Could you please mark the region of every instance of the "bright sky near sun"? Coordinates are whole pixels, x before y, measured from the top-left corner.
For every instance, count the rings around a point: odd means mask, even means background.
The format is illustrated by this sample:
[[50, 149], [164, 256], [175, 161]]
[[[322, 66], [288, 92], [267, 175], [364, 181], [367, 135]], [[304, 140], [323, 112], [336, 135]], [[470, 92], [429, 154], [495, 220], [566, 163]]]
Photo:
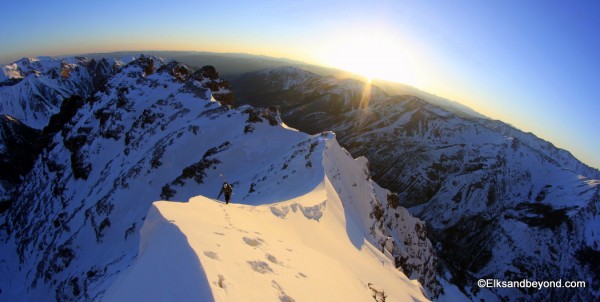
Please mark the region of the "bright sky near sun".
[[598, 91], [600, 84], [600, 1], [475, 1], [403, 1], [399, 0], [379, 1], [299, 1], [169, 1], [158, 0], [136, 1], [39, 1], [14, 1], [0, 0], [0, 9], [4, 26], [0, 32], [0, 63], [8, 63], [24, 56], [57, 55], [125, 50], [189, 50], [223, 52], [241, 52], [287, 58], [337, 67], [368, 76], [403, 82], [434, 94], [460, 102], [492, 118], [502, 120], [570, 151], [578, 158], [595, 167], [600, 167], [600, 99]]

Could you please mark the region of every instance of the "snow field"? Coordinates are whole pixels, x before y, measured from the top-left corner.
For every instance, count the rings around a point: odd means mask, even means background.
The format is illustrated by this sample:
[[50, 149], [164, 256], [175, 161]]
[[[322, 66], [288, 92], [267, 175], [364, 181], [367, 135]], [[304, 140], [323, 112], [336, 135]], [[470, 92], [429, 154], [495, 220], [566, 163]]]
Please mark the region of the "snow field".
[[[409, 279], [395, 267], [389, 259], [365, 239], [365, 229], [357, 218], [361, 216], [354, 208], [341, 200], [333, 181], [328, 174], [319, 185], [304, 195], [272, 204], [256, 205], [226, 204], [201, 196], [196, 197], [185, 203], [161, 201], [154, 203], [141, 231], [141, 241], [137, 262], [119, 277], [105, 295], [105, 301], [129, 301], [133, 298], [149, 301], [196, 301], [200, 300], [235, 301], [374, 301], [374, 294], [381, 300], [383, 292], [389, 301], [426, 301], [419, 282]], [[328, 140], [328, 150], [324, 153], [334, 153], [333, 158], [345, 156], [338, 144]]]

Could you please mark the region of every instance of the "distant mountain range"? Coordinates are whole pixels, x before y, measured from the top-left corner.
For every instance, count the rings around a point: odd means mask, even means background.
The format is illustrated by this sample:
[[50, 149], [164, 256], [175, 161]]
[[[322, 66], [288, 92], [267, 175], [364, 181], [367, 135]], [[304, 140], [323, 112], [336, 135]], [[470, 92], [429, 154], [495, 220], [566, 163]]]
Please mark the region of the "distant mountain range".
[[[279, 59], [233, 54], [165, 52], [151, 54], [178, 57], [189, 65], [153, 56], [140, 56], [125, 52], [107, 56], [23, 59], [2, 67], [0, 78], [0, 235], [0, 300], [72, 301], [101, 299], [112, 286], [130, 266], [139, 270], [140, 235], [147, 213], [166, 207], [152, 208], [152, 202], [159, 199], [184, 201], [196, 195], [216, 197], [224, 174], [234, 185], [237, 202], [253, 205], [276, 203], [303, 196], [321, 196], [324, 187], [336, 191], [322, 204], [334, 208], [339, 198], [343, 211], [324, 209], [314, 202], [288, 206], [288, 211], [299, 209], [308, 220], [324, 213], [348, 218], [346, 237], [356, 246], [364, 241], [373, 258], [381, 257], [422, 285], [427, 296], [435, 300], [487, 300], [590, 301], [600, 299], [600, 222], [600, 171], [578, 161], [569, 152], [500, 121], [491, 120], [466, 107], [401, 84], [376, 82], [373, 86], [337, 71]], [[586, 281], [587, 287], [575, 289], [478, 288], [477, 279], [549, 281]], [[274, 216], [286, 217], [285, 206], [269, 208]], [[278, 283], [278, 300], [292, 298], [283, 291], [287, 284]], [[220, 278], [210, 285], [213, 291], [223, 282]], [[381, 300], [383, 293], [364, 287]], [[163, 223], [153, 214], [151, 221]]]
[[303, 131], [314, 134], [328, 129], [336, 132], [340, 143], [354, 156], [368, 157], [374, 180], [398, 194], [400, 204], [427, 223], [437, 252], [446, 267], [452, 274], [452, 281], [475, 300], [479, 290], [475, 283], [479, 278], [547, 280], [586, 280], [589, 286], [584, 290], [568, 290], [562, 289], [538, 291], [500, 288], [492, 290], [502, 299], [567, 300], [593, 300], [598, 298], [599, 248], [600, 171], [583, 164], [566, 151], [560, 149], [530, 133], [525, 133], [502, 122], [481, 117], [461, 108], [427, 101], [415, 95], [392, 95], [375, 85], [371, 86], [357, 80], [323, 76], [295, 67], [283, 67], [245, 74], [232, 80], [238, 104], [251, 104], [257, 106], [279, 106], [284, 123]]

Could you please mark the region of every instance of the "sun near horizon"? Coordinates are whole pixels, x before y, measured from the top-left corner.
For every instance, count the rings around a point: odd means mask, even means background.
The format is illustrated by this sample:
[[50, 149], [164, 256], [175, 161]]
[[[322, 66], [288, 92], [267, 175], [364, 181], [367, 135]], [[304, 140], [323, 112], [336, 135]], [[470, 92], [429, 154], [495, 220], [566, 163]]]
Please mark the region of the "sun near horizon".
[[169, 3], [154, 1], [124, 1], [108, 0], [100, 4], [68, 0], [50, 5], [40, 0], [25, 1], [4, 1], [0, 3], [8, 29], [1, 32], [0, 63], [9, 63], [22, 57], [124, 51], [163, 50], [244, 53], [284, 58], [340, 69], [372, 79], [379, 79], [406, 84], [429, 93], [461, 103], [491, 118], [502, 120], [568, 150], [589, 164], [600, 167], [600, 143], [594, 136], [600, 124], [597, 114], [600, 110], [597, 95], [600, 45], [595, 37], [600, 26], [600, 4], [589, 2], [571, 3], [549, 2], [542, 6], [536, 3], [509, 1], [493, 2], [467, 1], [432, 3], [408, 0], [367, 2], [351, 1], [287, 1], [217, 2], [180, 1]]

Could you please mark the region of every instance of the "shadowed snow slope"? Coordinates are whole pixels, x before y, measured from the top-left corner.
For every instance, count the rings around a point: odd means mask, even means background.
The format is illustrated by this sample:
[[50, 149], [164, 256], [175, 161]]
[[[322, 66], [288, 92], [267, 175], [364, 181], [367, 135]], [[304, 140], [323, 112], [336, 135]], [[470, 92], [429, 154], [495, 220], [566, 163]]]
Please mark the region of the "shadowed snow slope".
[[138, 260], [116, 280], [105, 296], [105, 301], [130, 301], [132, 297], [146, 301], [197, 301], [201, 300], [230, 301], [371, 301], [383, 301], [383, 295], [390, 301], [421, 301], [426, 300], [419, 282], [410, 279], [394, 267], [394, 263], [366, 239], [368, 229], [363, 221], [368, 218], [368, 210], [352, 203], [349, 197], [362, 198], [370, 194], [375, 198], [377, 194], [372, 182], [364, 180], [363, 160], [352, 160], [334, 139], [326, 141], [327, 148], [323, 154], [323, 164], [327, 174], [313, 190], [304, 195], [276, 203], [253, 206], [236, 204], [227, 205], [201, 196], [193, 198], [187, 204], [160, 201], [153, 204], [142, 229]]

